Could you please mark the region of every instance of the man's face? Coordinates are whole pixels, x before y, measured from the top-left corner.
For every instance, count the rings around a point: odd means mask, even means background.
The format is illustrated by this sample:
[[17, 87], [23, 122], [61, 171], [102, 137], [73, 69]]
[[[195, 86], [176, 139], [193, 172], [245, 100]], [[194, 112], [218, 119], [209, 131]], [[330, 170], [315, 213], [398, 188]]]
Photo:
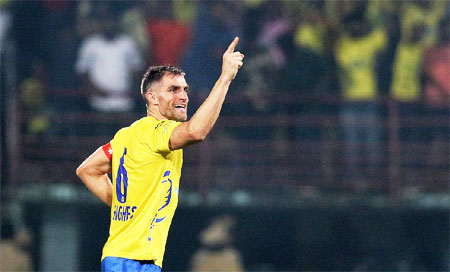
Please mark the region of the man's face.
[[181, 121], [187, 120], [187, 108], [189, 99], [187, 94], [188, 86], [185, 79], [183, 75], [165, 74], [159, 82], [155, 82], [152, 87], [158, 105], [159, 112], [166, 118], [170, 120]]

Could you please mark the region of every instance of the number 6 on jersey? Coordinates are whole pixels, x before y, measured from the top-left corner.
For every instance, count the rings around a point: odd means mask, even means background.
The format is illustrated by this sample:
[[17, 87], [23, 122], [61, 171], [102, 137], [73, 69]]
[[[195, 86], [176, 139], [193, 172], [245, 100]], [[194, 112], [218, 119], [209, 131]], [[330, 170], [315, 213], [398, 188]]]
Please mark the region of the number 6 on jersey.
[[120, 203], [125, 203], [126, 201], [128, 183], [128, 179], [127, 172], [124, 166], [124, 162], [125, 156], [127, 152], [127, 148], [125, 148], [123, 155], [120, 159], [120, 163], [116, 180], [116, 192], [117, 198]]

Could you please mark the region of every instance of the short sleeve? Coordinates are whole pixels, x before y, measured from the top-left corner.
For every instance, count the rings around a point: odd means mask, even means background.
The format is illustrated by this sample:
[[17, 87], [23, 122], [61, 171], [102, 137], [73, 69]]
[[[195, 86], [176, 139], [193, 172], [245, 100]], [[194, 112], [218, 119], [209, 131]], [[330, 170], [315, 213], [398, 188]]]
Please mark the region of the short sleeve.
[[113, 150], [111, 146], [111, 143], [110, 142], [102, 146], [102, 148], [105, 154], [111, 162], [112, 158]]
[[79, 51], [77, 59], [75, 66], [76, 71], [81, 74], [85, 73], [89, 70], [92, 57], [91, 55], [92, 47], [90, 40], [87, 40], [87, 41], [83, 43]]
[[128, 39], [127, 42], [127, 60], [130, 66], [133, 70], [137, 70], [142, 68], [143, 66], [143, 61], [137, 48], [135, 43], [130, 39]]
[[160, 120], [157, 125], [150, 128], [152, 133], [149, 133], [148, 143], [150, 144], [150, 149], [158, 153], [167, 153], [171, 151], [169, 147], [169, 140], [173, 130], [182, 123], [170, 120]]

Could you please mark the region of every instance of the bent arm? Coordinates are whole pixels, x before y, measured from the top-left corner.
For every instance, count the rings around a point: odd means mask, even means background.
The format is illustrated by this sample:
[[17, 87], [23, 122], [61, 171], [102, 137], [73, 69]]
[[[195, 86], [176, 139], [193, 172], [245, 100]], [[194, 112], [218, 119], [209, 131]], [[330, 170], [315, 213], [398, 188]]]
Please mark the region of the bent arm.
[[171, 150], [179, 149], [195, 143], [204, 140], [214, 125], [219, 115], [221, 109], [231, 81], [226, 81], [221, 78], [219, 78], [211, 92], [207, 98], [188, 122], [184, 122], [174, 129], [170, 137], [169, 146]]
[[109, 206], [113, 205], [112, 204], [112, 184], [107, 174], [111, 172], [112, 167], [111, 162], [102, 149], [102, 147], [100, 147], [92, 154], [77, 168], [76, 173], [77, 175], [91, 192], [98, 197], [98, 198]]
[[223, 55], [222, 71], [221, 75], [215, 84], [209, 95], [190, 120], [181, 124], [174, 129], [170, 137], [169, 144], [170, 149], [174, 150], [182, 148], [200, 141], [203, 141], [211, 130], [218, 117], [230, 85], [232, 81], [235, 77], [239, 68], [243, 65], [243, 55], [239, 52], [233, 52], [240, 38], [235, 38]]

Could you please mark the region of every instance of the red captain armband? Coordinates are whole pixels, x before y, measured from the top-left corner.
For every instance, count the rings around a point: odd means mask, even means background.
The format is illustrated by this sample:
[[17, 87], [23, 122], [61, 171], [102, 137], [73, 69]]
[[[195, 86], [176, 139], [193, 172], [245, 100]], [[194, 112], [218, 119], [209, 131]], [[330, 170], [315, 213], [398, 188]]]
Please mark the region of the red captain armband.
[[103, 144], [102, 148], [105, 154], [111, 162], [112, 158], [113, 150], [110, 143], [108, 143], [104, 145]]

